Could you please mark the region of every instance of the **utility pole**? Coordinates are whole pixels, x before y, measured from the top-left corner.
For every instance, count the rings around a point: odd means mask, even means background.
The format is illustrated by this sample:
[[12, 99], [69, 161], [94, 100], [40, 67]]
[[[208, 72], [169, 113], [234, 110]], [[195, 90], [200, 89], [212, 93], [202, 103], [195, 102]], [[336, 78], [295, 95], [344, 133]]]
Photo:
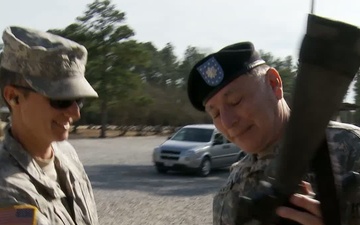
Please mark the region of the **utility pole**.
[[311, 0], [311, 9], [310, 13], [313, 14], [314, 14], [314, 8], [315, 0]]

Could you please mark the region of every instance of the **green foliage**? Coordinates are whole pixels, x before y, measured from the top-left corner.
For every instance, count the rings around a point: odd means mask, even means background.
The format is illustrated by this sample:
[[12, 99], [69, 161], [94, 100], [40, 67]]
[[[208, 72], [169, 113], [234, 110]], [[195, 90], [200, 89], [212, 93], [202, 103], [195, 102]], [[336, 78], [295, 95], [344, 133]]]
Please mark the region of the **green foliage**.
[[1, 62], [2, 54], [1, 53], [3, 48], [3, 44], [1, 42], [0, 44], [0, 60]]
[[[211, 123], [210, 118], [204, 113], [196, 111], [191, 105], [187, 96], [186, 87], [188, 75], [194, 64], [206, 56], [193, 46], [188, 46], [180, 60], [174, 53], [175, 46], [169, 42], [163, 48], [158, 49], [150, 42], [141, 43], [133, 39], [134, 31], [125, 24], [125, 13], [117, 10], [110, 0], [96, 0], [88, 5], [84, 15], [78, 17], [74, 23], [61, 30], [51, 30], [49, 31], [68, 38], [84, 45], [88, 50], [88, 61], [86, 71], [86, 77], [99, 94], [99, 99], [88, 99], [82, 112], [82, 118], [79, 124], [102, 124], [103, 129], [101, 136], [105, 137], [105, 128], [107, 124], [122, 125], [166, 125], [179, 126], [191, 123]], [[282, 59], [274, 57], [271, 53], [261, 52], [263, 58], [280, 72], [286, 93], [291, 93], [296, 72], [291, 56]]]
[[98, 108], [101, 110], [100, 114], [102, 119], [101, 123], [103, 128], [100, 136], [105, 137], [105, 128], [108, 121], [108, 109], [111, 104], [122, 99], [126, 98], [130, 91], [141, 86], [141, 80], [136, 71], [136, 67], [147, 63], [148, 59], [142, 46], [134, 40], [129, 40], [134, 34], [133, 30], [125, 24], [125, 13], [120, 11], [108, 0], [101, 1], [97, 0], [88, 5], [84, 15], [78, 17], [76, 23], [70, 25], [63, 30], [50, 30], [50, 32], [56, 33], [66, 37], [82, 44], [88, 49], [89, 54], [86, 74], [89, 81], [99, 94], [99, 100], [91, 103], [98, 104]]
[[285, 100], [290, 101], [294, 86], [297, 71], [297, 67], [294, 65], [292, 57], [290, 56], [285, 57], [285, 59], [278, 58], [274, 56], [270, 53], [268, 52], [260, 51], [260, 54], [262, 58], [266, 61], [268, 65], [275, 68], [279, 73], [281, 77], [283, 85]]
[[142, 68], [142, 72], [144, 80], [152, 84], [159, 86], [164, 86], [162, 87], [171, 86], [174, 82], [177, 77], [178, 77], [176, 69], [178, 66], [177, 58], [174, 53], [174, 48], [171, 43], [167, 43], [165, 47], [159, 51], [150, 43], [148, 43], [144, 46], [147, 51], [147, 54], [151, 57], [150, 65], [145, 65], [147, 66]]
[[[360, 81], [359, 83], [360, 75], [360, 69], [356, 75], [355, 80], [354, 90], [355, 94], [355, 104], [358, 106], [360, 106]], [[356, 125], [360, 126], [360, 109], [357, 109], [354, 116], [355, 122]]]
[[196, 47], [188, 46], [185, 52], [183, 61], [182, 62], [178, 67], [178, 76], [176, 82], [176, 86], [184, 88], [186, 88], [186, 84], [188, 79], [188, 75], [195, 64], [203, 58], [205, 57], [205, 55], [199, 52], [197, 48]]
[[162, 74], [161, 75], [162, 80], [161, 84], [171, 85], [171, 87], [174, 83], [174, 80], [178, 77], [176, 68], [178, 67], [177, 57], [175, 56], [174, 51], [174, 47], [171, 43], [167, 43], [165, 47], [159, 51], [159, 57], [161, 62], [160, 66]]
[[161, 87], [149, 84], [145, 84], [142, 90], [134, 91], [130, 97], [123, 101], [112, 110], [114, 116], [113, 124], [122, 125], [169, 125], [178, 126], [190, 123], [198, 123], [203, 122], [210, 123], [211, 121], [209, 117], [204, 113], [196, 111], [190, 104], [187, 98], [186, 92], [182, 89], [178, 88], [165, 89]]

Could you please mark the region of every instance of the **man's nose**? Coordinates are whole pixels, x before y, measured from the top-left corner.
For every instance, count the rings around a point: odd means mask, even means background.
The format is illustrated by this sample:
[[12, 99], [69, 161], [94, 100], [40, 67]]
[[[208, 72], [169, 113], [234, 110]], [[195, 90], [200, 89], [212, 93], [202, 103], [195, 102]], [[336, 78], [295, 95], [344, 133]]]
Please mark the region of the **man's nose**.
[[238, 116], [236, 114], [235, 110], [227, 108], [224, 108], [220, 114], [222, 123], [225, 128], [232, 128], [236, 123], [238, 120]]

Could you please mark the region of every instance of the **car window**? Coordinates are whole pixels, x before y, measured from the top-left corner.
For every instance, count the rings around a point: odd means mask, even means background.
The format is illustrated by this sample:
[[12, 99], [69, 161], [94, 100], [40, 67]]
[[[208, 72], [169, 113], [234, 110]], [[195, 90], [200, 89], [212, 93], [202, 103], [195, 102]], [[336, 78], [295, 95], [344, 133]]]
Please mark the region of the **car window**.
[[231, 143], [229, 140], [224, 137], [225, 143]]
[[199, 128], [182, 128], [170, 139], [173, 140], [181, 141], [200, 142], [209, 142], [213, 133], [213, 130], [211, 129]]
[[224, 139], [225, 139], [223, 135], [220, 133], [216, 133], [214, 137], [214, 142], [219, 143], [224, 143]]

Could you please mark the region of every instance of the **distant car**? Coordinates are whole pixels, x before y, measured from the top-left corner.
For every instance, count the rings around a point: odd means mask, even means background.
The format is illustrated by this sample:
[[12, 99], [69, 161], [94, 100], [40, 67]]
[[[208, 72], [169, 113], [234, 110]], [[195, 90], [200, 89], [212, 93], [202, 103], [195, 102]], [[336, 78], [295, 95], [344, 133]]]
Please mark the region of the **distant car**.
[[192, 170], [197, 172], [201, 176], [208, 176], [211, 170], [215, 168], [221, 168], [230, 166], [245, 156], [245, 153], [239, 149], [236, 145], [230, 142], [211, 124], [198, 124], [194, 125], [188, 125], [181, 128], [172, 136], [166, 141], [154, 149], [153, 154], [153, 162], [156, 168], [159, 173], [165, 173], [170, 170]]

